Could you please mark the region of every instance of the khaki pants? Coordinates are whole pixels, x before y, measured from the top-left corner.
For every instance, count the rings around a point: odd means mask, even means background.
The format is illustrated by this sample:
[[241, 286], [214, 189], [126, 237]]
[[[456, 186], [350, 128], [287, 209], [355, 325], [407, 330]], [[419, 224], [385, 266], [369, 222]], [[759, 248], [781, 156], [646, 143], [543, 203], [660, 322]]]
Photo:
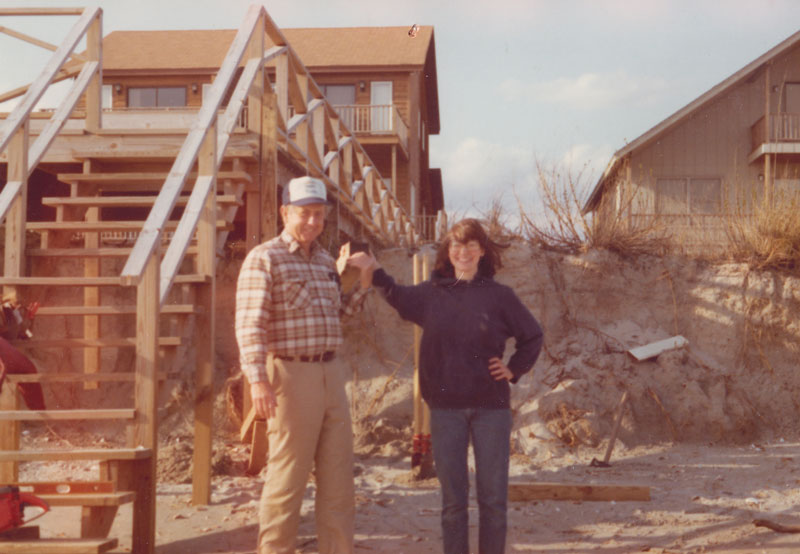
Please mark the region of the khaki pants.
[[346, 367], [337, 358], [330, 362], [308, 363], [275, 359], [270, 354], [267, 369], [268, 378], [277, 396], [277, 415], [268, 421], [269, 456], [259, 515], [259, 554], [294, 554], [302, 501], [311, 469], [315, 465], [316, 491], [315, 516], [320, 554], [350, 554], [353, 550], [354, 503], [353, 440], [350, 412], [345, 391]]

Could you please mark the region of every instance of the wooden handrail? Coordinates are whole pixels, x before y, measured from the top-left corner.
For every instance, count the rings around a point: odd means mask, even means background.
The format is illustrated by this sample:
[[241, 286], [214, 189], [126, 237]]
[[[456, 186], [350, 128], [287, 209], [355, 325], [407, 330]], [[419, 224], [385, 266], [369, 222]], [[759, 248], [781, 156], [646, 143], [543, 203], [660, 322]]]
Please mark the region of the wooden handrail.
[[81, 15], [85, 10], [81, 8], [0, 8], [0, 16], [45, 16], [68, 15]]
[[69, 117], [94, 76], [98, 72], [100, 65], [96, 60], [85, 64], [64, 100], [56, 110], [29, 150], [28, 161], [28, 172], [31, 173], [39, 163], [44, 154]]
[[214, 176], [205, 175], [198, 178], [193, 189], [177, 228], [170, 243], [161, 265], [160, 288], [159, 292], [161, 306], [164, 303], [178, 269], [196, 229], [209, 195], [214, 185]]
[[87, 32], [95, 18], [100, 17], [103, 11], [98, 7], [85, 9], [80, 17], [56, 51], [42, 72], [30, 87], [21, 102], [14, 108], [0, 131], [0, 153], [4, 151], [12, 137], [20, 128], [42, 96], [51, 82], [57, 75], [71, 55], [81, 39]]
[[22, 187], [22, 181], [17, 180], [8, 182], [0, 193], [0, 221], [4, 220], [15, 198], [16, 198]]
[[217, 116], [217, 112], [243, 58], [247, 47], [261, 15], [263, 7], [251, 5], [241, 27], [233, 41], [205, 100], [185, 141], [161, 189], [122, 271], [122, 278], [127, 285], [136, 285], [140, 281], [148, 261], [160, 241], [161, 233], [183, 188], [186, 177], [197, 159], [200, 148]]
[[[28, 84], [4, 93], [0, 94], [0, 103], [3, 103], [7, 101], [23, 95], [30, 89], [31, 84]], [[68, 68], [62, 68], [50, 83], [51, 85], [70, 78], [78, 74], [81, 70], [77, 67]], [[30, 114], [32, 117], [36, 115], [36, 111]]]
[[[0, 32], [17, 39], [51, 51], [57, 51], [57, 46], [20, 32], [0, 25]], [[77, 61], [83, 62], [87, 61], [85, 56], [76, 53], [72, 53], [71, 58]]]

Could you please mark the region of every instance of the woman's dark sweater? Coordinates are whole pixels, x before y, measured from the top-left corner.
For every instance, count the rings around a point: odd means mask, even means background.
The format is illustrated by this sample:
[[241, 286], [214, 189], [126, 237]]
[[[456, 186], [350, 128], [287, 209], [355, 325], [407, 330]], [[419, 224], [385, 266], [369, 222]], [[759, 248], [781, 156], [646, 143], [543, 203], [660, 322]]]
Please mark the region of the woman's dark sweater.
[[420, 354], [420, 383], [422, 395], [430, 407], [436, 409], [456, 409], [471, 408], [508, 409], [510, 392], [507, 380], [494, 381], [489, 369], [489, 359], [493, 357], [503, 358], [506, 339], [513, 337], [516, 341], [516, 350], [507, 364], [514, 376], [511, 382], [515, 383], [522, 375], [530, 370], [538, 357], [543, 341], [543, 335], [540, 325], [511, 289], [481, 275], [468, 282], [440, 276], [435, 271], [430, 280], [414, 286], [400, 286], [384, 270], [380, 269], [373, 274], [373, 284], [381, 290], [388, 303], [396, 309], [401, 317], [422, 327]]

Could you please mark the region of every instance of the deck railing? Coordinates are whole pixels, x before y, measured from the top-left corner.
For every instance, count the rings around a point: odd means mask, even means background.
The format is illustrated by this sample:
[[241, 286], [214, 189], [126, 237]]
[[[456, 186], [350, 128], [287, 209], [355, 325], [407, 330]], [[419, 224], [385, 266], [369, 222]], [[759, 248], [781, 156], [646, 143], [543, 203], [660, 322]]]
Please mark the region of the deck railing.
[[408, 134], [408, 126], [400, 115], [398, 108], [394, 105], [370, 105], [334, 105], [334, 108], [344, 123], [355, 133], [384, 134], [396, 134], [401, 143], [407, 148]]
[[664, 229], [674, 242], [691, 250], [697, 248], [714, 248], [724, 246], [728, 241], [728, 230], [732, 215], [726, 214], [631, 214], [630, 219], [631, 224], [642, 228], [652, 226], [657, 229]]
[[[752, 149], [755, 149], [766, 143], [800, 141], [800, 114], [792, 113], [776, 113], [760, 118], [751, 128]], [[767, 131], [767, 123], [769, 123], [769, 135]]]

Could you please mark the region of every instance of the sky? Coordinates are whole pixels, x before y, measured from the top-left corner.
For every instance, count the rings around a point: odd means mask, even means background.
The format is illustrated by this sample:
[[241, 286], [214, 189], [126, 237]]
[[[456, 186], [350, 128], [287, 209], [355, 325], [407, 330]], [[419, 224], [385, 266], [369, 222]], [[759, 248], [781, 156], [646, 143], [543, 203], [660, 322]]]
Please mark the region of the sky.
[[[517, 199], [525, 206], [535, 205], [536, 163], [581, 175], [581, 182], [591, 188], [616, 151], [800, 29], [800, 0], [276, 0], [261, 2], [279, 27], [393, 26], [434, 25], [441, 131], [430, 139], [430, 164], [442, 169], [446, 211], [473, 216], [484, 213], [498, 200], [509, 211], [516, 211]], [[238, 28], [252, 0], [108, 0], [99, 4], [104, 10], [104, 35], [115, 30]], [[0, 92], [32, 81], [46, 62], [49, 53], [0, 34]], [[58, 45], [76, 17], [18, 18], [0, 17], [0, 24]], [[60, 1], [0, 1], [0, 7], [94, 5]]]

